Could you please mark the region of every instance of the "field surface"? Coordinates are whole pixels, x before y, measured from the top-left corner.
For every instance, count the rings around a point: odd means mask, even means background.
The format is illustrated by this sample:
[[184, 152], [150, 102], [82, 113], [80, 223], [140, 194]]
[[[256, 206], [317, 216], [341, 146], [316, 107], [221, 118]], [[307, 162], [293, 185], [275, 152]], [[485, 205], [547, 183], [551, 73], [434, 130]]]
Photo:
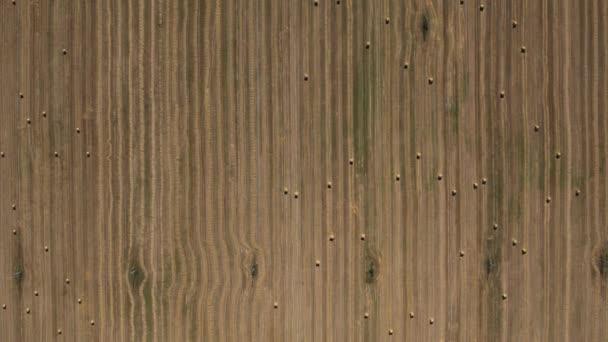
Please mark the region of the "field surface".
[[608, 341], [608, 0], [60, 0], [0, 0], [0, 341], [362, 341]]

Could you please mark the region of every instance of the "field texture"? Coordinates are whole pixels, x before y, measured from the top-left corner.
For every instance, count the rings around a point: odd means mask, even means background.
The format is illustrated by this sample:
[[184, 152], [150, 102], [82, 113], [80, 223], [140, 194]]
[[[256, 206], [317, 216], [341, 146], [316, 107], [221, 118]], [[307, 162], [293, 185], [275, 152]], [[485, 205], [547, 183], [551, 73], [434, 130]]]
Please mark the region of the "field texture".
[[296, 341], [608, 341], [608, 0], [0, 0], [0, 341]]

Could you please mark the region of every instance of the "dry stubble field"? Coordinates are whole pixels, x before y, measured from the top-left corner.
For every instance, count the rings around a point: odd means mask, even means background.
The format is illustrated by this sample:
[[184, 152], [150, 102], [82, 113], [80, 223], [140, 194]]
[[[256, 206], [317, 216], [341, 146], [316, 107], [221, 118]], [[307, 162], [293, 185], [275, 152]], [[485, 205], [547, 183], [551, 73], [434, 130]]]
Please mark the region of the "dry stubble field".
[[608, 334], [608, 150], [607, 76], [608, 2], [603, 0], [263, 0], [14, 0], [0, 1], [0, 333], [4, 341], [606, 341]]

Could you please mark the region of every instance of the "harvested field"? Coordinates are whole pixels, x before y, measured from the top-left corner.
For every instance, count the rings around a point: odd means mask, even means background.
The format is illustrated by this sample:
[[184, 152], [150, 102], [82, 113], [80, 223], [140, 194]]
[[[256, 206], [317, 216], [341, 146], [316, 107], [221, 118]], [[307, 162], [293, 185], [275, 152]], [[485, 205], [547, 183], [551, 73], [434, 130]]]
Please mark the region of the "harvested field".
[[602, 0], [136, 0], [0, 0], [0, 340], [13, 341], [606, 341], [608, 334], [608, 1]]

